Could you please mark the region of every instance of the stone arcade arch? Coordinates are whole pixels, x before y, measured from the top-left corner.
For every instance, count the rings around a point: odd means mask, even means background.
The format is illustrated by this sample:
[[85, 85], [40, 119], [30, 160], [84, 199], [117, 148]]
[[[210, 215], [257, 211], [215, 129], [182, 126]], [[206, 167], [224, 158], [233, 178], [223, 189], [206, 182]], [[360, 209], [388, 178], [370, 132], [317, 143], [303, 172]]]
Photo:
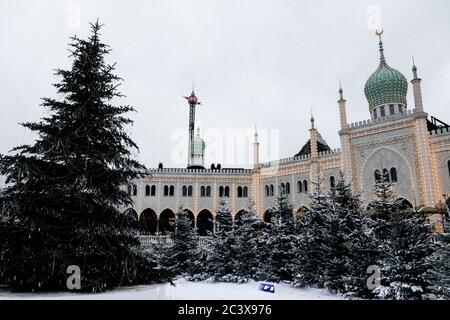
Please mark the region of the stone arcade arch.
[[139, 222], [138, 224], [139, 218], [137, 213], [134, 209], [130, 208], [128, 209], [126, 209], [121, 217], [121, 224], [124, 226], [131, 227], [135, 229], [138, 229], [139, 227]]
[[195, 217], [192, 211], [188, 209], [184, 209], [184, 210], [187, 214], [191, 222], [191, 226], [194, 230], [195, 226]]
[[412, 203], [408, 200], [403, 198], [399, 198], [396, 200], [400, 202], [400, 208], [401, 210], [405, 210], [413, 208], [413, 207]]
[[141, 213], [139, 221], [140, 228], [139, 228], [141, 232], [150, 234], [154, 234], [157, 233], [158, 229], [158, 220], [155, 211], [150, 208], [147, 208]]
[[213, 233], [214, 227], [214, 219], [213, 215], [209, 210], [205, 209], [201, 211], [198, 213], [196, 222], [197, 227], [197, 231], [200, 236], [204, 236], [208, 235], [208, 231]]
[[273, 212], [270, 210], [266, 210], [263, 216], [263, 218], [264, 222], [268, 223], [272, 223], [273, 221]]
[[294, 218], [297, 220], [302, 220], [304, 218], [305, 212], [305, 211], [309, 209], [305, 206], [303, 205], [299, 207], [294, 211]]
[[240, 210], [235, 214], [234, 218], [234, 222], [236, 223], [240, 223], [242, 218], [243, 214], [247, 213], [247, 210], [242, 209]]
[[162, 211], [159, 217], [159, 232], [163, 235], [174, 232], [175, 230], [175, 216], [174, 212], [170, 209], [164, 209], [166, 210]]

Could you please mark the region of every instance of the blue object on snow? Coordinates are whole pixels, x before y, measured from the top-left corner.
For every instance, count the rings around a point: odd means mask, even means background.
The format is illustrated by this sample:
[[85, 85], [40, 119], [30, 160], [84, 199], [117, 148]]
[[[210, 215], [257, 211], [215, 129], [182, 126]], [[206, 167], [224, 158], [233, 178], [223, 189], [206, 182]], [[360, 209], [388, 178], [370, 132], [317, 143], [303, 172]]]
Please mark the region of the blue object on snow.
[[266, 283], [260, 283], [259, 286], [259, 290], [266, 292], [275, 293], [275, 286], [274, 284]]

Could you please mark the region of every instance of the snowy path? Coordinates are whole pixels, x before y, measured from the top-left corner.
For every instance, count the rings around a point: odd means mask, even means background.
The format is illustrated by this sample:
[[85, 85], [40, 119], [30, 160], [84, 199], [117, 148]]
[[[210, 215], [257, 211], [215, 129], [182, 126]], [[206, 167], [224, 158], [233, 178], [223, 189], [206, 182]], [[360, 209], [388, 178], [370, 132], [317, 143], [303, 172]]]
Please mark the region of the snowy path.
[[190, 282], [184, 279], [180, 279], [175, 282], [176, 287], [169, 284], [160, 284], [122, 288], [102, 294], [82, 294], [60, 293], [41, 293], [37, 294], [25, 293], [12, 293], [4, 289], [0, 289], [0, 300], [7, 299], [50, 299], [79, 300], [156, 300], [220, 300], [329, 300], [343, 299], [336, 295], [332, 295], [320, 289], [297, 289], [285, 284], [275, 285], [275, 293], [267, 293], [258, 290], [258, 283], [253, 281], [244, 284], [197, 282]]

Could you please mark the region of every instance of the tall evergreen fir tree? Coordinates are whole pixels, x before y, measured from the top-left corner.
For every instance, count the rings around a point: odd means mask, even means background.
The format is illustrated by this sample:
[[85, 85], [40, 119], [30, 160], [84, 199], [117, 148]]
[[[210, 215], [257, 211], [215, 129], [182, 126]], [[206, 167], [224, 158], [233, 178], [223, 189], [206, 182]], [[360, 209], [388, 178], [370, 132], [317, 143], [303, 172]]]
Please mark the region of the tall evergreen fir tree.
[[427, 227], [426, 220], [422, 213], [414, 208], [410, 210], [401, 210], [400, 203], [397, 199], [392, 185], [382, 177], [375, 185], [375, 192], [376, 198], [370, 205], [372, 212], [371, 216], [375, 222], [374, 232], [380, 249], [381, 286], [374, 291], [378, 298], [403, 300], [408, 299], [421, 299], [429, 293], [428, 289], [431, 285], [427, 276], [427, 271], [432, 268], [429, 257], [433, 252], [434, 245]]
[[160, 252], [165, 256], [164, 263], [168, 269], [172, 271], [175, 275], [191, 276], [197, 271], [194, 267], [195, 262], [199, 257], [198, 236], [192, 224], [192, 220], [190, 219], [187, 211], [180, 205], [176, 215], [176, 230], [172, 237], [173, 244], [170, 246], [164, 247], [164, 252]]
[[439, 298], [444, 299], [450, 299], [450, 218], [446, 215], [444, 218], [444, 233], [435, 235], [437, 242], [435, 251], [430, 258], [429, 261], [433, 268], [428, 271], [427, 276], [431, 279], [432, 285], [429, 289]]
[[98, 23], [92, 24], [92, 34], [86, 41], [73, 36], [70, 49], [73, 62], [70, 70], [57, 70], [56, 75], [62, 78], [60, 83], [55, 84], [60, 100], [44, 98], [43, 105], [49, 112], [40, 122], [22, 124], [39, 136], [34, 144], [16, 147], [12, 155], [5, 155], [0, 157], [0, 174], [7, 177], [6, 188], [1, 196], [6, 206], [0, 219], [4, 242], [0, 254], [0, 272], [7, 285], [16, 290], [66, 290], [67, 268], [72, 264], [80, 267], [82, 290], [97, 292], [123, 284], [134, 284], [162, 280], [164, 276], [161, 270], [155, 270], [155, 263], [138, 249], [139, 242], [129, 217], [119, 209], [132, 205], [131, 199], [124, 185], [144, 172], [144, 167], [131, 158], [131, 150], [137, 147], [123, 128], [132, 122], [124, 114], [134, 110], [129, 106], [114, 106], [112, 101], [122, 96], [117, 89], [121, 79], [114, 73], [114, 65], [107, 65], [104, 58], [110, 51], [109, 47], [101, 42], [99, 31], [101, 27]]
[[297, 222], [297, 232], [299, 235], [299, 245], [297, 246], [298, 258], [298, 272], [293, 285], [301, 287], [309, 286], [318, 287], [323, 287], [325, 282], [324, 271], [324, 267], [329, 258], [327, 247], [330, 238], [327, 222], [331, 210], [327, 195], [325, 195], [322, 186], [322, 182], [320, 179], [315, 185], [314, 190], [310, 195], [310, 205], [305, 210], [303, 218]]
[[377, 291], [380, 298], [386, 299], [405, 300], [410, 299], [419, 300], [430, 293], [428, 288], [431, 284], [427, 275], [428, 271], [433, 268], [429, 259], [433, 252], [434, 246], [431, 240], [431, 235], [428, 231], [426, 221], [422, 214], [414, 209], [409, 212], [401, 212], [397, 210], [391, 214], [389, 221], [388, 234], [387, 241], [383, 247], [381, 275], [382, 285]]
[[388, 235], [387, 234], [392, 213], [400, 211], [400, 207], [401, 203], [396, 199], [395, 191], [392, 185], [387, 179], [384, 175], [379, 177], [374, 186], [374, 193], [376, 197], [369, 205], [371, 218], [375, 221], [375, 227], [374, 232], [378, 239], [383, 242], [387, 239]]
[[267, 254], [261, 264], [262, 269], [259, 273], [259, 276], [271, 281], [292, 281], [298, 269], [297, 252], [298, 238], [296, 231], [292, 207], [285, 189], [280, 185], [275, 207], [271, 210], [275, 217], [275, 223], [266, 230], [265, 239]]
[[328, 247], [330, 257], [325, 267], [325, 287], [331, 291], [344, 293], [348, 296], [357, 297], [368, 298], [372, 297], [372, 292], [367, 288], [366, 281], [368, 276], [367, 271], [368, 267], [377, 263], [378, 259], [378, 255], [377, 244], [371, 230], [372, 225], [370, 219], [363, 212], [362, 206], [359, 195], [352, 192], [351, 185], [345, 182], [343, 173], [341, 172], [335, 188], [331, 190], [330, 195], [331, 214], [326, 220], [330, 235]]
[[233, 250], [236, 254], [233, 260], [233, 274], [238, 277], [238, 282], [244, 282], [255, 277], [258, 265], [258, 255], [260, 251], [258, 245], [259, 244], [257, 230], [258, 232], [259, 223], [256, 212], [254, 201], [250, 199], [246, 210], [241, 213], [239, 219], [236, 219], [234, 226], [234, 246]]
[[236, 253], [234, 250], [235, 246], [235, 241], [231, 215], [231, 209], [228, 205], [227, 201], [221, 199], [216, 210], [215, 226], [215, 230], [212, 238], [210, 252], [207, 258], [206, 265], [207, 274], [215, 280], [218, 281], [231, 282], [235, 282], [236, 279], [233, 275], [233, 266]]

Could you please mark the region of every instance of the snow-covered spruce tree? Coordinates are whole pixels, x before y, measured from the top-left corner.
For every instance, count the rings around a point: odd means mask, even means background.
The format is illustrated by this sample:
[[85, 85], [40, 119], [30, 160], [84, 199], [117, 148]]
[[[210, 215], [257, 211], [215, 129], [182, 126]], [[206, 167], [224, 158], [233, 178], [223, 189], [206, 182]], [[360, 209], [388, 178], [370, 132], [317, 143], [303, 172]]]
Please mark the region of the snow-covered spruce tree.
[[173, 244], [164, 248], [165, 252], [161, 252], [166, 258], [163, 264], [176, 275], [191, 276], [196, 272], [194, 265], [195, 261], [199, 258], [198, 236], [192, 225], [192, 222], [188, 215], [188, 212], [180, 205], [176, 215], [176, 230], [172, 237]]
[[297, 222], [297, 232], [299, 236], [299, 243], [297, 247], [298, 257], [298, 272], [293, 285], [301, 287], [309, 286], [322, 288], [324, 285], [324, 266], [329, 260], [329, 251], [327, 248], [330, 236], [327, 223], [331, 210], [327, 195], [324, 194], [321, 179], [314, 185], [314, 190], [310, 195], [310, 205], [305, 210], [303, 218]]
[[429, 288], [436, 297], [442, 299], [450, 299], [450, 219], [447, 215], [444, 219], [444, 233], [435, 235], [436, 241], [437, 241], [434, 253], [430, 256], [429, 261], [433, 268], [428, 269], [427, 276], [432, 285]]
[[275, 205], [271, 210], [275, 217], [275, 221], [273, 225], [266, 229], [266, 232], [263, 238], [265, 243], [265, 248], [268, 253], [264, 256], [265, 261], [261, 261], [261, 270], [258, 274], [258, 278], [263, 278], [270, 281], [292, 281], [297, 273], [298, 265], [297, 255], [298, 237], [296, 231], [292, 207], [285, 189], [280, 186]]
[[229, 282], [233, 282], [237, 281], [236, 277], [233, 274], [233, 266], [236, 255], [234, 251], [235, 241], [231, 215], [231, 209], [228, 205], [227, 201], [221, 199], [216, 210], [215, 227], [214, 233], [212, 237], [210, 249], [206, 262], [206, 273], [216, 281]]
[[370, 228], [371, 225], [369, 217], [363, 213], [362, 206], [359, 195], [352, 192], [351, 185], [345, 182], [343, 173], [341, 172], [335, 188], [330, 191], [329, 198], [331, 212], [325, 220], [329, 235], [327, 248], [329, 259], [325, 264], [324, 285], [329, 291], [344, 293], [349, 296], [355, 297], [372, 298], [372, 293], [367, 287], [366, 281], [368, 276], [366, 268], [377, 263], [378, 255], [377, 245]]
[[374, 193], [376, 197], [369, 205], [369, 215], [375, 221], [374, 228], [374, 234], [381, 242], [385, 242], [388, 237], [387, 233], [392, 215], [392, 213], [400, 211], [401, 204], [396, 198], [395, 190], [390, 182], [386, 180], [385, 176], [381, 176], [379, 180], [375, 183], [374, 188]]
[[375, 186], [375, 193], [377, 197], [370, 205], [373, 211], [371, 215], [375, 222], [374, 232], [380, 251], [379, 257], [381, 270], [381, 286], [373, 291], [378, 298], [399, 300], [414, 299], [421, 299], [429, 294], [430, 283], [426, 272], [432, 268], [429, 258], [433, 252], [434, 248], [430, 234], [427, 229], [426, 219], [421, 212], [414, 209], [405, 211], [400, 209], [400, 203], [396, 199], [395, 193], [391, 185], [382, 178]]
[[259, 249], [258, 244], [258, 233], [259, 222], [255, 208], [254, 200], [249, 199], [247, 210], [241, 213], [239, 219], [235, 221], [233, 234], [234, 236], [234, 246], [233, 250], [236, 254], [233, 260], [233, 273], [237, 278], [238, 282], [245, 282], [252, 278], [254, 278], [257, 270]]
[[22, 124], [38, 135], [35, 144], [16, 147], [13, 155], [0, 156], [0, 174], [7, 177], [6, 188], [1, 196], [6, 206], [1, 218], [4, 241], [1, 252], [0, 269], [4, 280], [9, 287], [15, 290], [33, 291], [42, 290], [66, 290], [67, 268], [71, 265], [78, 265], [81, 271], [81, 286], [84, 291], [98, 292], [119, 285], [145, 283], [163, 280], [163, 271], [154, 269], [155, 265], [148, 256], [138, 250], [139, 243], [128, 216], [122, 213], [118, 208], [131, 205], [131, 198], [123, 186], [144, 171], [144, 167], [131, 158], [131, 149], [138, 148], [123, 129], [132, 122], [123, 115], [134, 110], [129, 106], [114, 106], [111, 101], [122, 96], [117, 89], [121, 79], [114, 74], [114, 65], [107, 65], [104, 58], [110, 51], [109, 47], [101, 42], [99, 36], [100, 24], [92, 24], [92, 34], [86, 41], [73, 36], [70, 49], [73, 62], [70, 70], [57, 70], [56, 75], [62, 78], [60, 83], [55, 84], [60, 100], [44, 98], [42, 104], [49, 112], [40, 122]]
[[429, 288], [431, 284], [427, 275], [427, 271], [433, 268], [430, 262], [429, 258], [433, 252], [434, 246], [431, 240], [431, 235], [428, 231], [425, 219], [420, 212], [413, 210], [409, 212], [394, 212], [389, 222], [388, 237], [387, 245], [383, 249], [381, 275], [381, 282], [382, 286], [377, 290], [379, 298], [388, 299], [403, 300], [410, 299], [419, 300], [430, 293]]

